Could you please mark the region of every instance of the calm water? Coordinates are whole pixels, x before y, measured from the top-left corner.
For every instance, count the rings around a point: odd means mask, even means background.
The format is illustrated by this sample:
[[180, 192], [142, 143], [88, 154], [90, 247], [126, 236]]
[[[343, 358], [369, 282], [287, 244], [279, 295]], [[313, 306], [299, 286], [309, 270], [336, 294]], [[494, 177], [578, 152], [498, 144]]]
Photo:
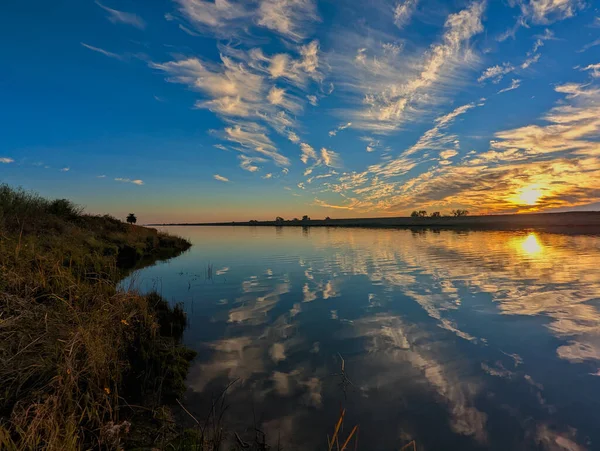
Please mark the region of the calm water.
[[[185, 342], [200, 353], [189, 374], [188, 406], [201, 418], [208, 412], [208, 399], [237, 377], [229, 395], [228, 422], [242, 432], [255, 421], [275, 444], [280, 436], [286, 450], [323, 450], [343, 404], [347, 410], [347, 428], [360, 423], [360, 450], [396, 450], [413, 438], [420, 450], [523, 449], [575, 450], [600, 448], [600, 237], [506, 232], [413, 232], [405, 230], [233, 227], [173, 227], [166, 230], [192, 239], [194, 246], [187, 254], [136, 273], [134, 283], [144, 291], [156, 287], [170, 300], [184, 302], [190, 323]], [[351, 382], [345, 393], [340, 383], [340, 353], [344, 357], [347, 375]]]

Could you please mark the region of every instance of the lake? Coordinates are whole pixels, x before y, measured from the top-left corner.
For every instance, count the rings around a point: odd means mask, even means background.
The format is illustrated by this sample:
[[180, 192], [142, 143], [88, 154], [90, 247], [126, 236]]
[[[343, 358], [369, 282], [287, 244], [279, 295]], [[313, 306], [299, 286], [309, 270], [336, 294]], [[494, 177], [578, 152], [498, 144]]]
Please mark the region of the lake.
[[274, 227], [164, 227], [167, 231], [191, 239], [193, 248], [179, 257], [139, 271], [122, 284], [145, 290], [156, 289], [172, 302], [183, 302], [190, 323], [184, 341], [199, 353], [189, 372], [186, 405], [200, 419], [208, 414], [210, 402], [229, 382], [236, 381], [227, 392], [227, 426], [246, 438], [256, 423], [274, 446], [280, 440], [286, 450], [324, 450], [343, 406], [346, 410], [344, 437], [356, 423], [359, 427], [359, 450], [397, 450], [414, 438], [419, 450], [531, 449], [550, 450], [600, 449], [600, 236], [546, 234], [537, 232], [421, 231], [377, 229]]

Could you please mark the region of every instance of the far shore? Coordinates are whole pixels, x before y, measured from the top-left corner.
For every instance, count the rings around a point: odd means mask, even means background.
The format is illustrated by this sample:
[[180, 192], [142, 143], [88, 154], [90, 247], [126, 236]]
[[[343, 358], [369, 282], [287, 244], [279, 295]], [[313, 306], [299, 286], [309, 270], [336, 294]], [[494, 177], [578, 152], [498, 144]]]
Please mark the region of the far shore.
[[477, 230], [513, 230], [534, 229], [542, 231], [565, 233], [581, 233], [600, 234], [600, 210], [591, 212], [535, 213], [452, 217], [425, 217], [421, 218], [405, 217], [365, 218], [341, 219], [321, 219], [270, 221], [256, 221], [197, 223], [180, 223], [148, 224], [152, 226], [259, 226], [292, 227], [352, 227], [375, 228], [411, 228]]

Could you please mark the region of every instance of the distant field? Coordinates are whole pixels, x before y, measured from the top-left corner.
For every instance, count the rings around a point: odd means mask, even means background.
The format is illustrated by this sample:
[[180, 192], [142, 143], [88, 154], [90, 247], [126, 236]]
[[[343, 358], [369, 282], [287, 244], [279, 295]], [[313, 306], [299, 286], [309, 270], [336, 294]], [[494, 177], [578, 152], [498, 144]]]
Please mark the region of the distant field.
[[157, 226], [163, 225], [178, 226], [255, 226], [330, 227], [409, 228], [469, 229], [478, 230], [501, 230], [534, 229], [565, 233], [600, 233], [600, 212], [569, 212], [565, 213], [545, 213], [475, 216], [455, 217], [423, 218], [401, 217], [340, 219], [295, 221], [291, 220], [282, 222], [270, 221], [252, 221], [236, 222], [202, 223], [150, 224]]

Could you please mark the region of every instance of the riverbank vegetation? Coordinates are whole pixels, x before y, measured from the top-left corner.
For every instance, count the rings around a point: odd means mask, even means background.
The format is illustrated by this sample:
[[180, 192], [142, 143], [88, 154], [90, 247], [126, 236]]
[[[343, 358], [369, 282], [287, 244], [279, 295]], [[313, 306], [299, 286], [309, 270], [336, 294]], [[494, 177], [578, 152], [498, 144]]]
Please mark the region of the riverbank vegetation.
[[181, 307], [172, 307], [156, 293], [145, 295], [117, 290], [117, 284], [127, 272], [141, 265], [177, 255], [191, 246], [186, 240], [146, 228], [124, 223], [112, 217], [88, 215], [67, 200], [46, 200], [34, 194], [0, 185], [0, 449], [12, 450], [31, 449], [62, 450], [97, 449], [119, 449], [125, 439], [133, 446], [145, 447], [164, 432], [164, 425], [171, 421], [167, 405], [184, 391], [184, 381], [193, 353], [181, 345], [181, 337], [186, 321]]

